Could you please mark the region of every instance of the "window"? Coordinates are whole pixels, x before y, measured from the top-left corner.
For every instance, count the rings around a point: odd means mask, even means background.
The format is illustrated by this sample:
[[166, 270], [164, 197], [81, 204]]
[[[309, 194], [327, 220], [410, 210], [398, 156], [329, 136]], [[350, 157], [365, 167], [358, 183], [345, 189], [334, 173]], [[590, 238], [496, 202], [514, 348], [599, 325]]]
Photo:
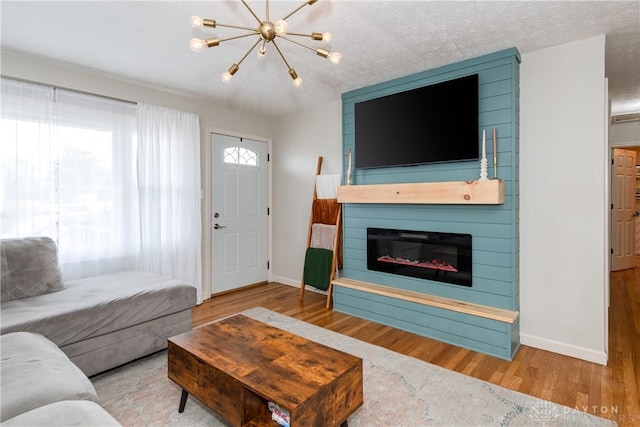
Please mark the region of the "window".
[[137, 212], [137, 194], [135, 164], [136, 154], [136, 105], [56, 88], [2, 78], [2, 108], [0, 120], [0, 167], [1, 171], [0, 196], [0, 237], [50, 236], [58, 243], [60, 263], [66, 280], [96, 274], [136, 267], [139, 251], [139, 216]]
[[251, 150], [245, 148], [237, 147], [228, 147], [224, 149], [223, 158], [224, 163], [229, 164], [233, 164], [249, 166], [258, 166], [258, 154]]

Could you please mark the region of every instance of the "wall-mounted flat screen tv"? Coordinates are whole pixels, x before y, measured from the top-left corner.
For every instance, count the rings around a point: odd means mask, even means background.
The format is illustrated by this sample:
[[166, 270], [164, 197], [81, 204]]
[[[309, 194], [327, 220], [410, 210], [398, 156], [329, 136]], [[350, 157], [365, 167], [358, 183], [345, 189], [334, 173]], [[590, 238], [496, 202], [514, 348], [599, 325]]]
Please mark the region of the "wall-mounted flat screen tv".
[[415, 165], [431, 163], [478, 160], [479, 156], [478, 129], [478, 74], [463, 77], [394, 94], [361, 102], [355, 103], [355, 143], [354, 164], [356, 168], [370, 168]]

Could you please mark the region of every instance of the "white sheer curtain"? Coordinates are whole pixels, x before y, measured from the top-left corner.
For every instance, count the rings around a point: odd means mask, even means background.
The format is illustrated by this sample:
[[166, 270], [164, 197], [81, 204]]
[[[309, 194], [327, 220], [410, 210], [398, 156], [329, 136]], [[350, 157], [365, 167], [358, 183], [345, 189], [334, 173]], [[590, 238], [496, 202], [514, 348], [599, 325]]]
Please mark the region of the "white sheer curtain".
[[141, 244], [140, 269], [183, 280], [195, 286], [198, 290], [198, 303], [202, 302], [201, 257], [201, 237], [200, 132], [199, 119], [197, 115], [144, 104], [138, 104], [138, 168]]
[[62, 272], [65, 280], [136, 268], [138, 262], [139, 242], [137, 185], [135, 171], [136, 108], [134, 104], [6, 78], [2, 78], [2, 110], [0, 120], [0, 163], [2, 178], [0, 186], [0, 236], [5, 237], [48, 236], [57, 241]]
[[55, 164], [57, 157], [57, 148], [53, 139], [53, 88], [11, 80], [1, 79], [0, 156], [0, 237], [14, 237], [31, 235], [57, 237], [57, 227], [55, 173]]
[[109, 272], [128, 270], [137, 268], [139, 249], [139, 232], [136, 166], [136, 127], [135, 104], [64, 90], [56, 90], [57, 129], [59, 148], [59, 215], [60, 219], [59, 240], [61, 268], [70, 275], [82, 277]]

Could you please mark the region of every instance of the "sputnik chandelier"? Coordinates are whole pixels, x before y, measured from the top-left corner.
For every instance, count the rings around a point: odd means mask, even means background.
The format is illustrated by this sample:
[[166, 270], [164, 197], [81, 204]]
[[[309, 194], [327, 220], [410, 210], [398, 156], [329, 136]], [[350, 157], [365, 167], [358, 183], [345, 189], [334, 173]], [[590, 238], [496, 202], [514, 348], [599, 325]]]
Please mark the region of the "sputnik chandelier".
[[251, 28], [219, 23], [212, 19], [208, 19], [197, 16], [191, 16], [191, 25], [195, 28], [203, 26], [212, 28], [223, 27], [250, 31], [247, 33], [224, 39], [212, 38], [203, 40], [195, 38], [191, 39], [190, 46], [194, 52], [199, 52], [207, 48], [216, 47], [222, 42], [250, 36], [257, 36], [257, 40], [238, 63], [234, 63], [222, 76], [222, 80], [227, 84], [238, 70], [240, 65], [251, 52], [259, 45], [257, 52], [258, 58], [266, 56], [266, 44], [271, 42], [286, 66], [295, 86], [300, 86], [303, 82], [294, 69], [290, 66], [276, 42], [276, 37], [316, 52], [318, 56], [329, 59], [334, 64], [339, 64], [342, 54], [322, 48], [315, 49], [293, 39], [289, 36], [308, 37], [315, 41], [331, 41], [331, 33], [318, 33], [304, 34], [288, 32], [288, 26], [287, 19], [307, 5], [311, 6], [319, 0], [309, 0], [303, 3], [281, 19], [274, 23], [269, 20], [269, 0], [266, 0], [266, 18], [262, 21], [244, 0], [240, 0], [258, 22], [257, 28]]

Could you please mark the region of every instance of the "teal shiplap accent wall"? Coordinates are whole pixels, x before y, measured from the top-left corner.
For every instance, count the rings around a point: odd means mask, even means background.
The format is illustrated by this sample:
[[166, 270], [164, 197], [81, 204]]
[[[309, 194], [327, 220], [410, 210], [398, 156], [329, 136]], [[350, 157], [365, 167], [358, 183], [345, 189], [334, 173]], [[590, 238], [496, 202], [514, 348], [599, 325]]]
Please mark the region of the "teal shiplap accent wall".
[[[477, 73], [479, 77], [479, 118], [478, 143], [480, 147], [483, 128], [486, 133], [489, 178], [493, 178], [493, 162], [492, 127], [497, 129], [498, 164], [497, 177], [505, 182], [505, 202], [498, 205], [360, 204], [343, 204], [344, 257], [342, 277], [519, 312], [519, 177], [519, 52], [514, 48], [352, 91], [343, 94], [343, 155], [346, 175], [348, 149], [352, 150], [353, 161], [358, 154], [354, 144], [354, 103]], [[519, 322], [509, 324], [336, 286], [333, 309], [507, 359], [511, 359], [519, 346]], [[473, 286], [467, 287], [367, 270], [366, 261], [366, 227], [373, 227], [472, 234]], [[353, 185], [478, 180], [480, 173], [479, 161], [458, 162], [402, 167], [354, 170], [352, 175]]]

